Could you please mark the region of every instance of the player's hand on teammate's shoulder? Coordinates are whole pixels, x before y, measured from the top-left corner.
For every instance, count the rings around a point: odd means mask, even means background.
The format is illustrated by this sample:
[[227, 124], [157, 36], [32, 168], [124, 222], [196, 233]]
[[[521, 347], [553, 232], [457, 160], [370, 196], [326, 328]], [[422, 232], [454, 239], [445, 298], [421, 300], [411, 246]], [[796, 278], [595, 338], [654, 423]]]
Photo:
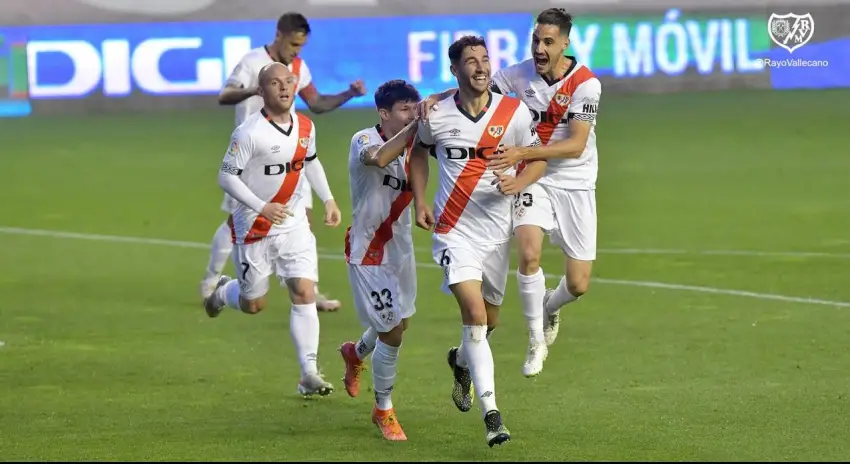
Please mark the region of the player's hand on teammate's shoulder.
[[366, 89], [365, 84], [362, 80], [358, 80], [350, 84], [349, 90], [356, 96], [362, 96], [366, 94]]
[[283, 204], [270, 202], [264, 205], [260, 213], [264, 217], [273, 223], [278, 225], [283, 223], [284, 220], [292, 215], [290, 211], [289, 212]]
[[417, 226], [423, 229], [431, 231], [435, 223], [435, 219], [431, 207], [427, 204], [422, 202], [418, 202], [415, 204], [416, 222]]
[[341, 222], [341, 212], [336, 203], [332, 198], [325, 203], [325, 216], [324, 220], [326, 225], [330, 227], [337, 227]]
[[417, 118], [423, 121], [427, 121], [428, 117], [430, 113], [436, 110], [437, 106], [438, 98], [439, 94], [432, 94], [427, 97], [417, 104]]
[[504, 171], [515, 165], [523, 160], [523, 149], [519, 147], [512, 147], [500, 146], [489, 158], [488, 168], [489, 168], [495, 171]]

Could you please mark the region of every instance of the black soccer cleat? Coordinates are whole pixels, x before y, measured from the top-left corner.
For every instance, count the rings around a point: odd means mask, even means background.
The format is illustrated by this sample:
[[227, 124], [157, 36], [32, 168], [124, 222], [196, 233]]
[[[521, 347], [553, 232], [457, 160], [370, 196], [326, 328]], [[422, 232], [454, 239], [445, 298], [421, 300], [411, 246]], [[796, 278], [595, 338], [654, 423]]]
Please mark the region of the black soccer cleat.
[[453, 373], [454, 382], [452, 394], [452, 399], [457, 408], [462, 412], [467, 412], [472, 408], [473, 402], [472, 381], [470, 372], [468, 368], [462, 368], [457, 365], [457, 359], [458, 347], [453, 347], [448, 351], [447, 361]]
[[511, 440], [509, 430], [503, 425], [501, 416], [499, 410], [491, 410], [485, 415], [484, 420], [486, 429], [486, 433], [485, 437], [490, 448], [496, 445], [500, 445]]

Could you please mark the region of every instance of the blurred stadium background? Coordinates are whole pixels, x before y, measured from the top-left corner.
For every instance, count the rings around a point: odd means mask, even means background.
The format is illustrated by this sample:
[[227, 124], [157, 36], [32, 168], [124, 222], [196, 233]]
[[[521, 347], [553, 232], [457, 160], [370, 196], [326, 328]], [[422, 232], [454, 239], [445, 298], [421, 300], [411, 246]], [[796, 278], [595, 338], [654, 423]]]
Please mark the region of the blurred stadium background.
[[[846, 129], [850, 116], [850, 1], [793, 2], [664, 0], [524, 1], [252, 0], [6, 0], [0, 3], [0, 120], [0, 145], [5, 169], [0, 191], [0, 453], [2, 460], [476, 460], [842, 460], [848, 457], [850, 280], [850, 170]], [[445, 50], [455, 36], [473, 32], [487, 37], [495, 69], [524, 59], [534, 13], [555, 4], [576, 14], [572, 52], [600, 76], [604, 88], [600, 111], [599, 252], [591, 292], [566, 312], [559, 338], [539, 379], [521, 377], [526, 335], [511, 278], [501, 326], [493, 337], [500, 408], [515, 437], [511, 445], [490, 451], [483, 443], [479, 416], [458, 414], [448, 397], [451, 381], [444, 353], [460, 336], [454, 301], [437, 290], [441, 275], [431, 264], [428, 234], [415, 232], [420, 267], [418, 312], [402, 350], [395, 402], [410, 442], [385, 444], [369, 421], [370, 394], [351, 400], [341, 389], [342, 364], [335, 348], [359, 334], [342, 257], [344, 229], [317, 228], [323, 288], [346, 305], [338, 314], [322, 314], [321, 368], [340, 390], [329, 399], [305, 402], [295, 394], [297, 371], [288, 334], [288, 305], [283, 289], [273, 289], [271, 307], [255, 318], [232, 313], [209, 321], [198, 302], [197, 289], [212, 234], [222, 219], [216, 174], [232, 130], [233, 108], [217, 106], [215, 96], [242, 53], [273, 39], [275, 19], [284, 11], [296, 9], [309, 17], [314, 31], [303, 53], [321, 93], [337, 93], [361, 77], [369, 92], [340, 111], [315, 116], [319, 149], [344, 215], [350, 214], [346, 162], [351, 134], [375, 123], [371, 94], [386, 79], [407, 78], [425, 95], [452, 85]], [[792, 53], [772, 43], [767, 26], [770, 14], [811, 14], [815, 24], [813, 39]], [[548, 250], [542, 265], [550, 276], [561, 273], [559, 254]], [[821, 63], [764, 67], [763, 58]]]

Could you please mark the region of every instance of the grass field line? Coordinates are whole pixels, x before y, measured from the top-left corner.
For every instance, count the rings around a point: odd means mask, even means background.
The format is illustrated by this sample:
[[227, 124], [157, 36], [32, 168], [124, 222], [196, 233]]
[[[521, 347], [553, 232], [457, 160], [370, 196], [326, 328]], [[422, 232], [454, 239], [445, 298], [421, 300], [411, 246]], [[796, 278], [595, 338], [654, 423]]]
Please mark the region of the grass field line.
[[[850, 302], [836, 301], [753, 292], [740, 290], [659, 282], [618, 279], [594, 278], [594, 282], [604, 284], [705, 293], [735, 296], [795, 303], [810, 304], [850, 308]], [[34, 236], [119, 243], [143, 244], [185, 248], [209, 249], [209, 243], [138, 237], [79, 233], [62, 231], [6, 227], [0, 227], [0, 233], [11, 235]], [[320, 253], [318, 258], [328, 260], [344, 260], [342, 254]], [[419, 262], [416, 266], [427, 268], [439, 268], [435, 263], [425, 262]], [[559, 275], [545, 274], [548, 279], [559, 279]]]

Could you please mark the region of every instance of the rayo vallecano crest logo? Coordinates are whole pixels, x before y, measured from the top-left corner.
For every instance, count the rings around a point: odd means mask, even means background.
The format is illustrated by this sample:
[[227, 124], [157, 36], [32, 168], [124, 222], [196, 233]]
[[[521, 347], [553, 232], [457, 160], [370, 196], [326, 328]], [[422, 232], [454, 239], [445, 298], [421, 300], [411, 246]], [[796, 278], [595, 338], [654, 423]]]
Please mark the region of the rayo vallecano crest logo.
[[777, 45], [787, 50], [791, 53], [809, 42], [813, 36], [814, 26], [814, 21], [811, 14], [800, 15], [792, 13], [781, 15], [773, 13], [768, 20], [768, 31], [771, 38]]
[[570, 96], [564, 93], [559, 92], [555, 95], [554, 99], [557, 104], [561, 106], [566, 106], [569, 104], [570, 100]]
[[498, 137], [502, 135], [504, 131], [504, 126], [498, 125], [500, 126], [492, 125], [487, 128], [489, 134], [493, 137]]
[[299, 139], [299, 144], [304, 148], [308, 148], [309, 142], [309, 137], [303, 137]]

